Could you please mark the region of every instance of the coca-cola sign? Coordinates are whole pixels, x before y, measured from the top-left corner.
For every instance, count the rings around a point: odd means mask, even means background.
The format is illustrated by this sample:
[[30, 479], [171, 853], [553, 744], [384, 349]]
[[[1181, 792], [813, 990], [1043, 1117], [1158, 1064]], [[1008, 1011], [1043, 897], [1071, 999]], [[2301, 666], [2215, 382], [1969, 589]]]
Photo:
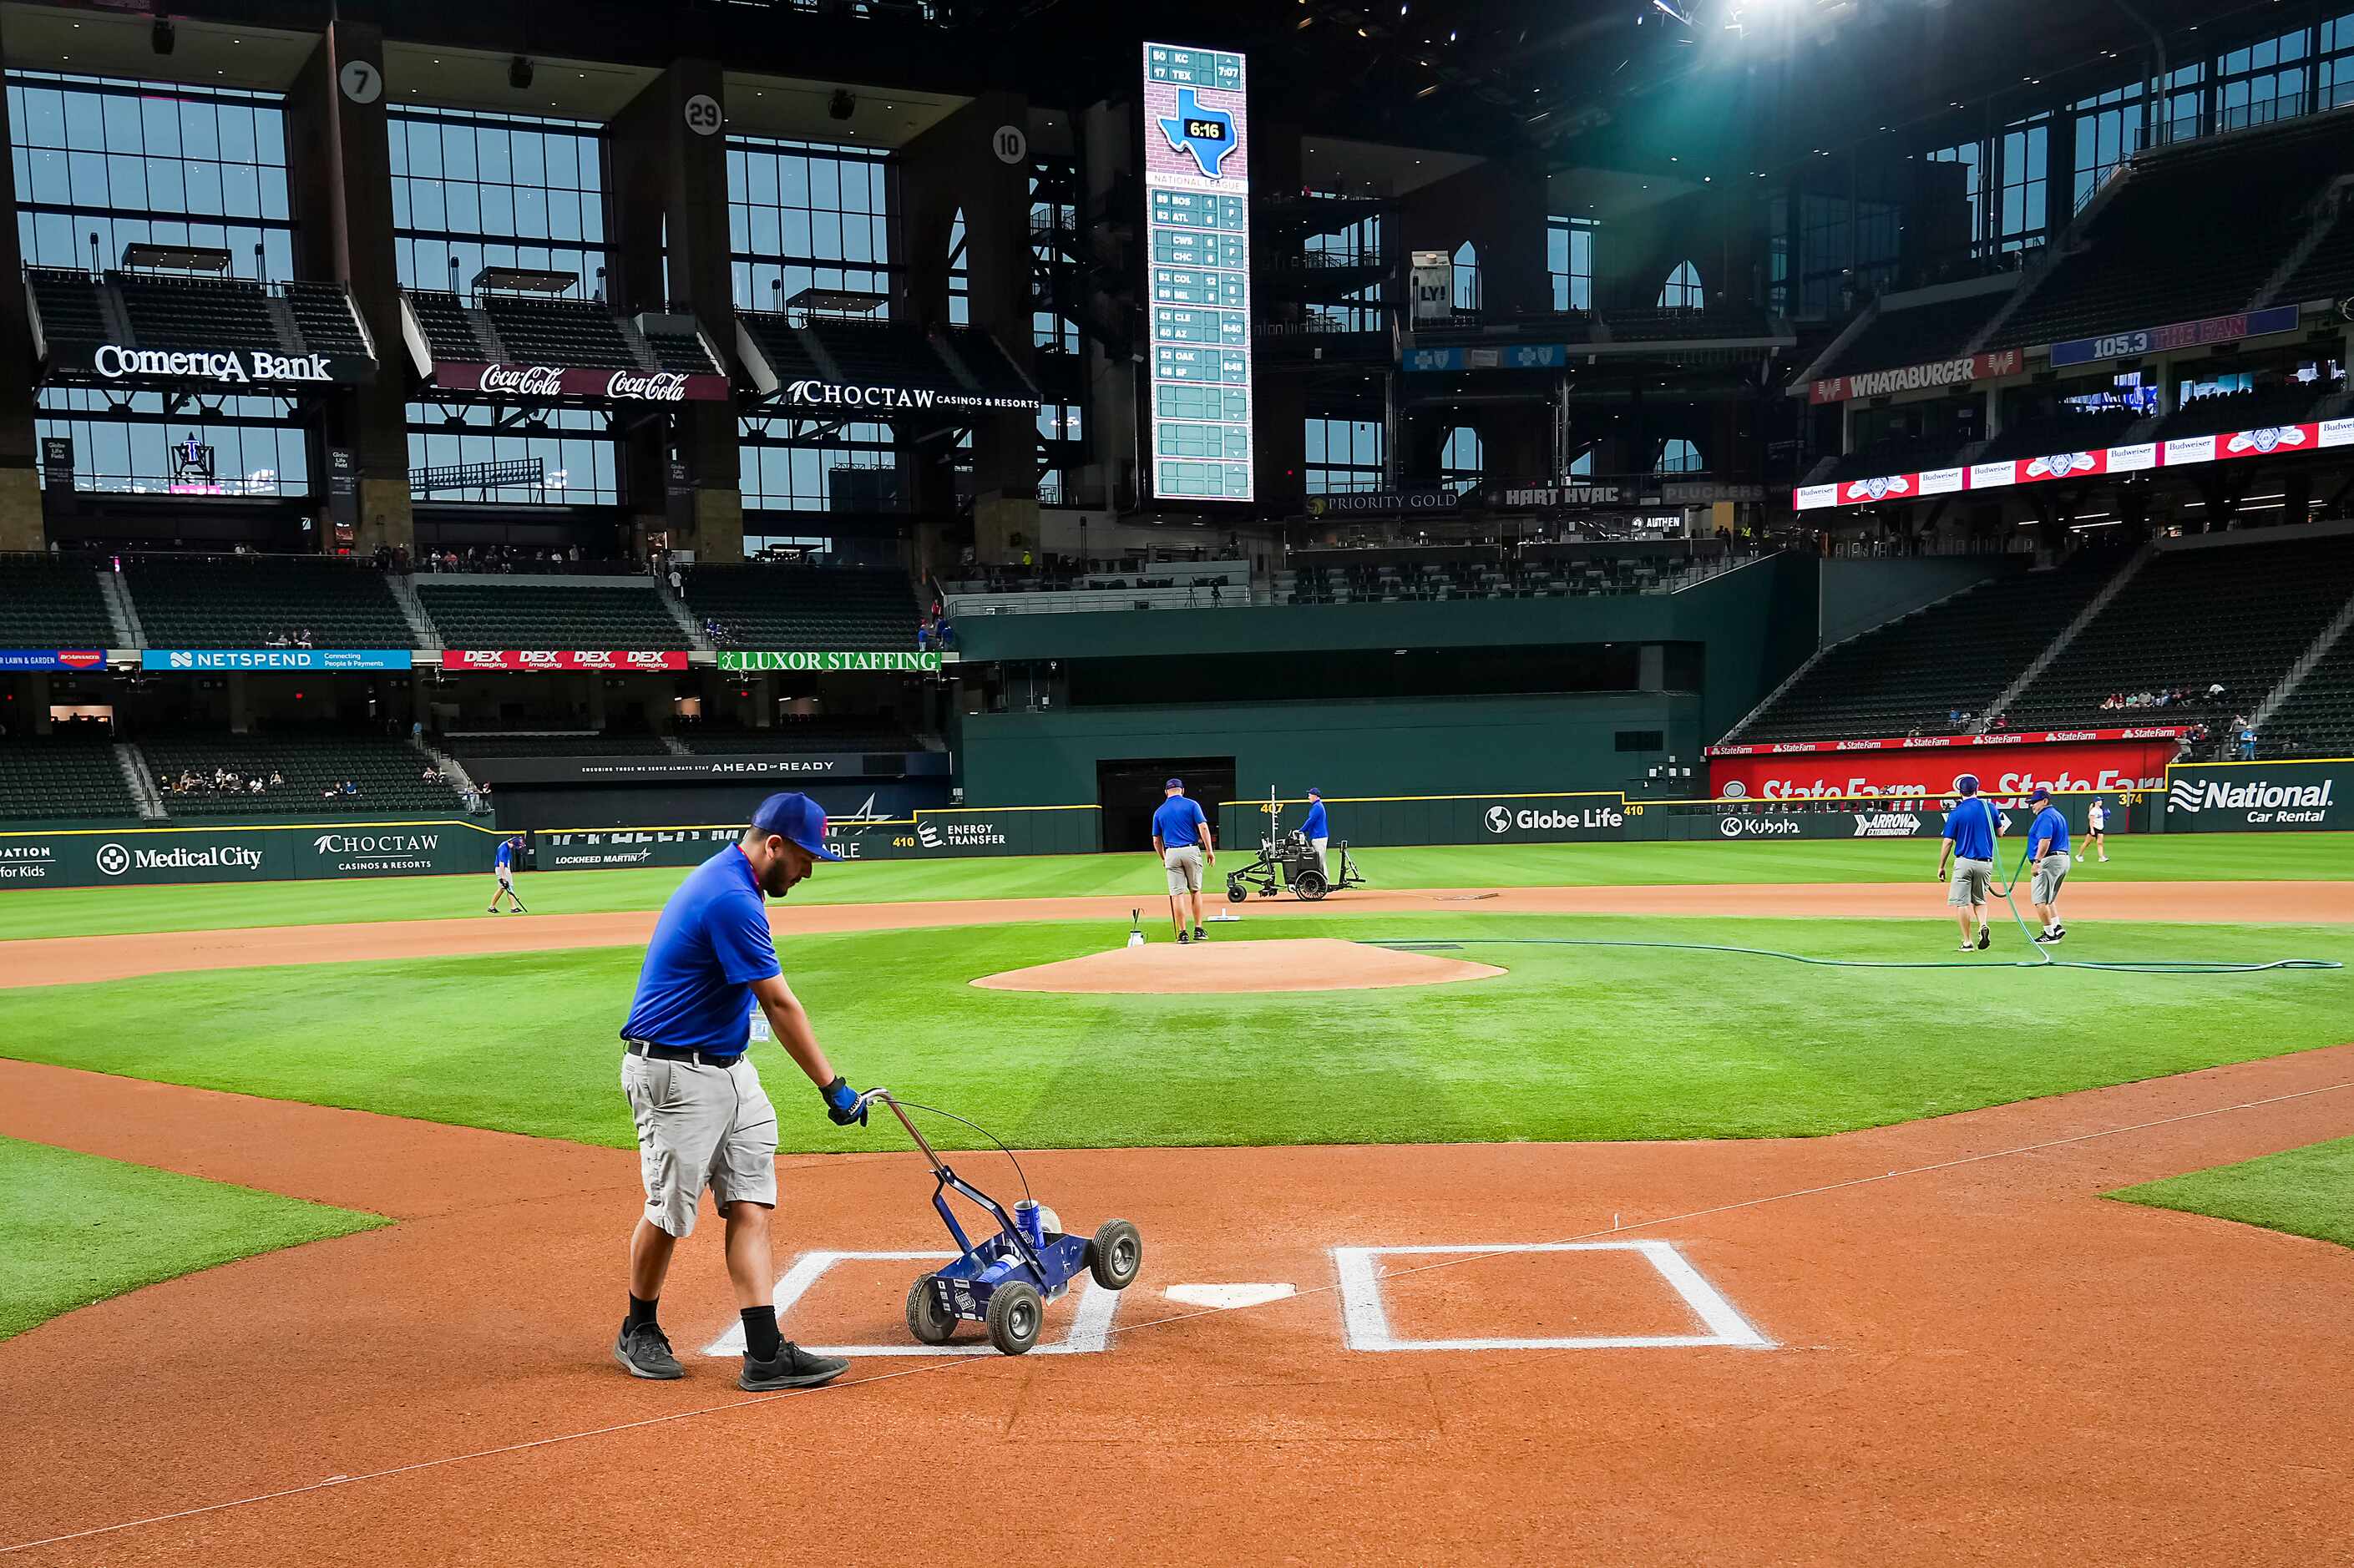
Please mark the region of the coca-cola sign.
[[486, 366], [482, 368], [475, 389], [486, 394], [529, 397], [556, 397], [563, 395], [563, 372], [557, 367], [539, 366]]
[[447, 390], [511, 400], [553, 400], [561, 398], [642, 402], [724, 401], [733, 396], [730, 382], [725, 375], [603, 367], [559, 367], [547, 366], [437, 362], [433, 368], [433, 383]]
[[688, 668], [688, 656], [684, 652], [637, 651], [446, 650], [441, 656], [444, 670], [491, 671], [511, 673], [552, 672], [599, 672], [631, 673], [682, 672]]

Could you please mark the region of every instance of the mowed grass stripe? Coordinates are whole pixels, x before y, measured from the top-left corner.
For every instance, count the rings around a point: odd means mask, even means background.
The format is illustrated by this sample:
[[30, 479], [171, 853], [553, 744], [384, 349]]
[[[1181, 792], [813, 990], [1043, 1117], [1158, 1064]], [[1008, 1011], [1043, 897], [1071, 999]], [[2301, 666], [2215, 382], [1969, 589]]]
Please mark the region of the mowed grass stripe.
[[393, 1223], [383, 1216], [337, 1208], [27, 1141], [0, 1138], [0, 1340], [69, 1310], [186, 1274], [302, 1243], [360, 1232]]
[[[1024, 925], [801, 938], [787, 943], [783, 961], [842, 1072], [971, 1116], [1017, 1147], [1089, 1147], [1766, 1137], [1832, 1133], [2338, 1044], [2354, 1037], [2354, 971], [2168, 977], [1995, 968], [1914, 971], [1840, 970], [1722, 954], [1583, 948], [1479, 948], [1481, 935], [1737, 943], [1859, 959], [1946, 958], [1940, 924], [1458, 915], [1285, 920], [1269, 906], [1252, 919], [1252, 937], [1439, 938], [1511, 971], [1500, 979], [1427, 989], [1227, 996], [1064, 996], [979, 991], [971, 978], [1101, 950], [1114, 939], [1098, 925]], [[108, 984], [0, 991], [0, 1053], [65, 1066], [617, 1147], [633, 1141], [618, 1084], [618, 1031], [641, 959], [633, 948], [164, 975]], [[2081, 927], [2068, 941], [2071, 959], [2354, 959], [2354, 927]], [[835, 1130], [785, 1057], [759, 1051], [789, 1151], [891, 1147], [895, 1132]], [[2000, 930], [1996, 959], [2029, 951], [2015, 930]]]
[[[1924, 881], [1936, 853], [1933, 841], [1821, 841], [1731, 842], [1712, 840], [1678, 843], [1358, 847], [1352, 851], [1375, 886], [1389, 889], [1577, 885], [1768, 885]], [[0, 939], [481, 916], [493, 885], [487, 876], [0, 891]], [[1165, 896], [1165, 881], [1150, 854], [1120, 854], [858, 863], [827, 867], [791, 895], [795, 903], [861, 904], [1099, 895], [1129, 896], [1144, 907]], [[2081, 878], [2123, 881], [2346, 880], [2354, 877], [2354, 833], [2152, 836], [2115, 840], [2112, 864], [2083, 866]], [[657, 910], [686, 871], [664, 868], [552, 872], [525, 874], [519, 885], [534, 914]], [[1218, 874], [1245, 863], [1251, 851], [1222, 852]]]

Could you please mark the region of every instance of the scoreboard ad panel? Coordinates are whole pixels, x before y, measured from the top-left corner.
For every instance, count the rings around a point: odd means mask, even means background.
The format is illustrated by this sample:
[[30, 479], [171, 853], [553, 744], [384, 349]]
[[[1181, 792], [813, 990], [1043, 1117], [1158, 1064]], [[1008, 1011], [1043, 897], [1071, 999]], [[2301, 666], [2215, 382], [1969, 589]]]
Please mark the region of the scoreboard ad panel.
[[1143, 48], [1149, 388], [1148, 466], [1153, 493], [1162, 500], [1253, 501], [1257, 491], [1251, 445], [1252, 387], [1249, 284], [1248, 152], [1246, 58], [1236, 53], [1147, 42]]

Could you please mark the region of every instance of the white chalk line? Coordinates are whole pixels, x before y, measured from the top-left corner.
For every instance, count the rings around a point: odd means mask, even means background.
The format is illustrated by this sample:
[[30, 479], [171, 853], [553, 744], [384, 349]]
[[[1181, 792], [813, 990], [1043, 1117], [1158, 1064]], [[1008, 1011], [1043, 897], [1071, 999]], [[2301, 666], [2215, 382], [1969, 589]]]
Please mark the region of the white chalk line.
[[[839, 1392], [910, 1377], [997, 1362], [1007, 1358], [974, 1356], [947, 1359], [807, 1389], [787, 1391], [387, 1467], [38, 1539], [0, 1545], [0, 1556], [441, 1467], [760, 1406], [782, 1400]], [[1559, 1246], [1889, 1181], [2307, 1098], [2354, 1087], [2350, 1081], [1886, 1171], [1583, 1233], [1544, 1245]], [[1274, 1302], [1209, 1308], [1110, 1328], [1111, 1335], [1134, 1332], [1338, 1292], [1336, 1283], [1305, 1289]], [[1373, 1277], [1386, 1281], [1523, 1253], [1518, 1247], [1454, 1255], [1409, 1268], [1380, 1269]]]

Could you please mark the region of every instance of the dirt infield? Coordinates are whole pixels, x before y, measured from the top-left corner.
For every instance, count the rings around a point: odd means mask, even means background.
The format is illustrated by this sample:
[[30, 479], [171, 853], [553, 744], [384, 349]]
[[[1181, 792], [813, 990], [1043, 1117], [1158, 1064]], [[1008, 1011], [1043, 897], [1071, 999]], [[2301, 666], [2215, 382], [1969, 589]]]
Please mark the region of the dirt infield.
[[[2259, 1230], [2099, 1200], [2106, 1189], [2354, 1131], [2354, 1046], [1836, 1138], [1749, 1143], [1046, 1152], [1026, 1157], [1033, 1183], [1080, 1228], [1117, 1212], [1142, 1226], [1146, 1266], [1093, 1353], [927, 1358], [864, 1354], [843, 1383], [807, 1395], [747, 1396], [702, 1349], [735, 1319], [710, 1233], [687, 1243], [663, 1307], [691, 1377], [672, 1385], [630, 1381], [605, 1359], [621, 1303], [621, 1241], [639, 1204], [634, 1155], [0, 1061], [0, 1132], [396, 1215], [397, 1226], [243, 1261], [76, 1311], [0, 1346], [0, 1548], [102, 1530], [26, 1551], [41, 1563], [724, 1560], [907, 1564], [955, 1550], [1133, 1563], [1342, 1562], [2296, 1563], [2342, 1563], [2354, 1481], [2344, 1454], [2344, 1391], [2354, 1384], [2354, 1253]], [[913, 1156], [879, 1153], [784, 1160], [779, 1253], [929, 1250], [941, 1243]], [[906, 1348], [898, 1299], [917, 1263], [843, 1258], [786, 1310], [787, 1330], [808, 1340]], [[1293, 1295], [1223, 1314], [1172, 1304], [1170, 1286], [1293, 1285]], [[1562, 1242], [1586, 1251], [1349, 1252]], [[1702, 1345], [1716, 1330], [1692, 1280], [1750, 1340]], [[1050, 1312], [1047, 1340], [1069, 1335], [1084, 1296]], [[1505, 1349], [1530, 1338], [1608, 1342], [1612, 1349]]]
[[[31, 939], [7, 943], [0, 988], [70, 983], [186, 970], [641, 945], [653, 927], [653, 912], [592, 915], [543, 915]], [[1925, 875], [1920, 884], [1604, 886], [1397, 892], [1358, 890], [1310, 905], [1288, 899], [1250, 904], [1244, 918], [1264, 912], [1289, 917], [1475, 909], [1482, 913], [1844, 917], [1943, 922], [1947, 916], [1941, 890]], [[2073, 919], [2215, 923], [2354, 923], [2354, 882], [2085, 883], [2068, 887], [2068, 912]], [[1137, 899], [1116, 895], [859, 905], [771, 905], [770, 923], [782, 936], [1022, 922], [1103, 920], [1108, 936], [1125, 935]]]
[[1492, 978], [1507, 971], [1491, 966], [1329, 938], [1303, 938], [1279, 941], [1226, 941], [1183, 946], [1173, 942], [1110, 950], [977, 978], [969, 983], [987, 990], [1090, 994], [1202, 994], [1385, 989], [1452, 983]]

